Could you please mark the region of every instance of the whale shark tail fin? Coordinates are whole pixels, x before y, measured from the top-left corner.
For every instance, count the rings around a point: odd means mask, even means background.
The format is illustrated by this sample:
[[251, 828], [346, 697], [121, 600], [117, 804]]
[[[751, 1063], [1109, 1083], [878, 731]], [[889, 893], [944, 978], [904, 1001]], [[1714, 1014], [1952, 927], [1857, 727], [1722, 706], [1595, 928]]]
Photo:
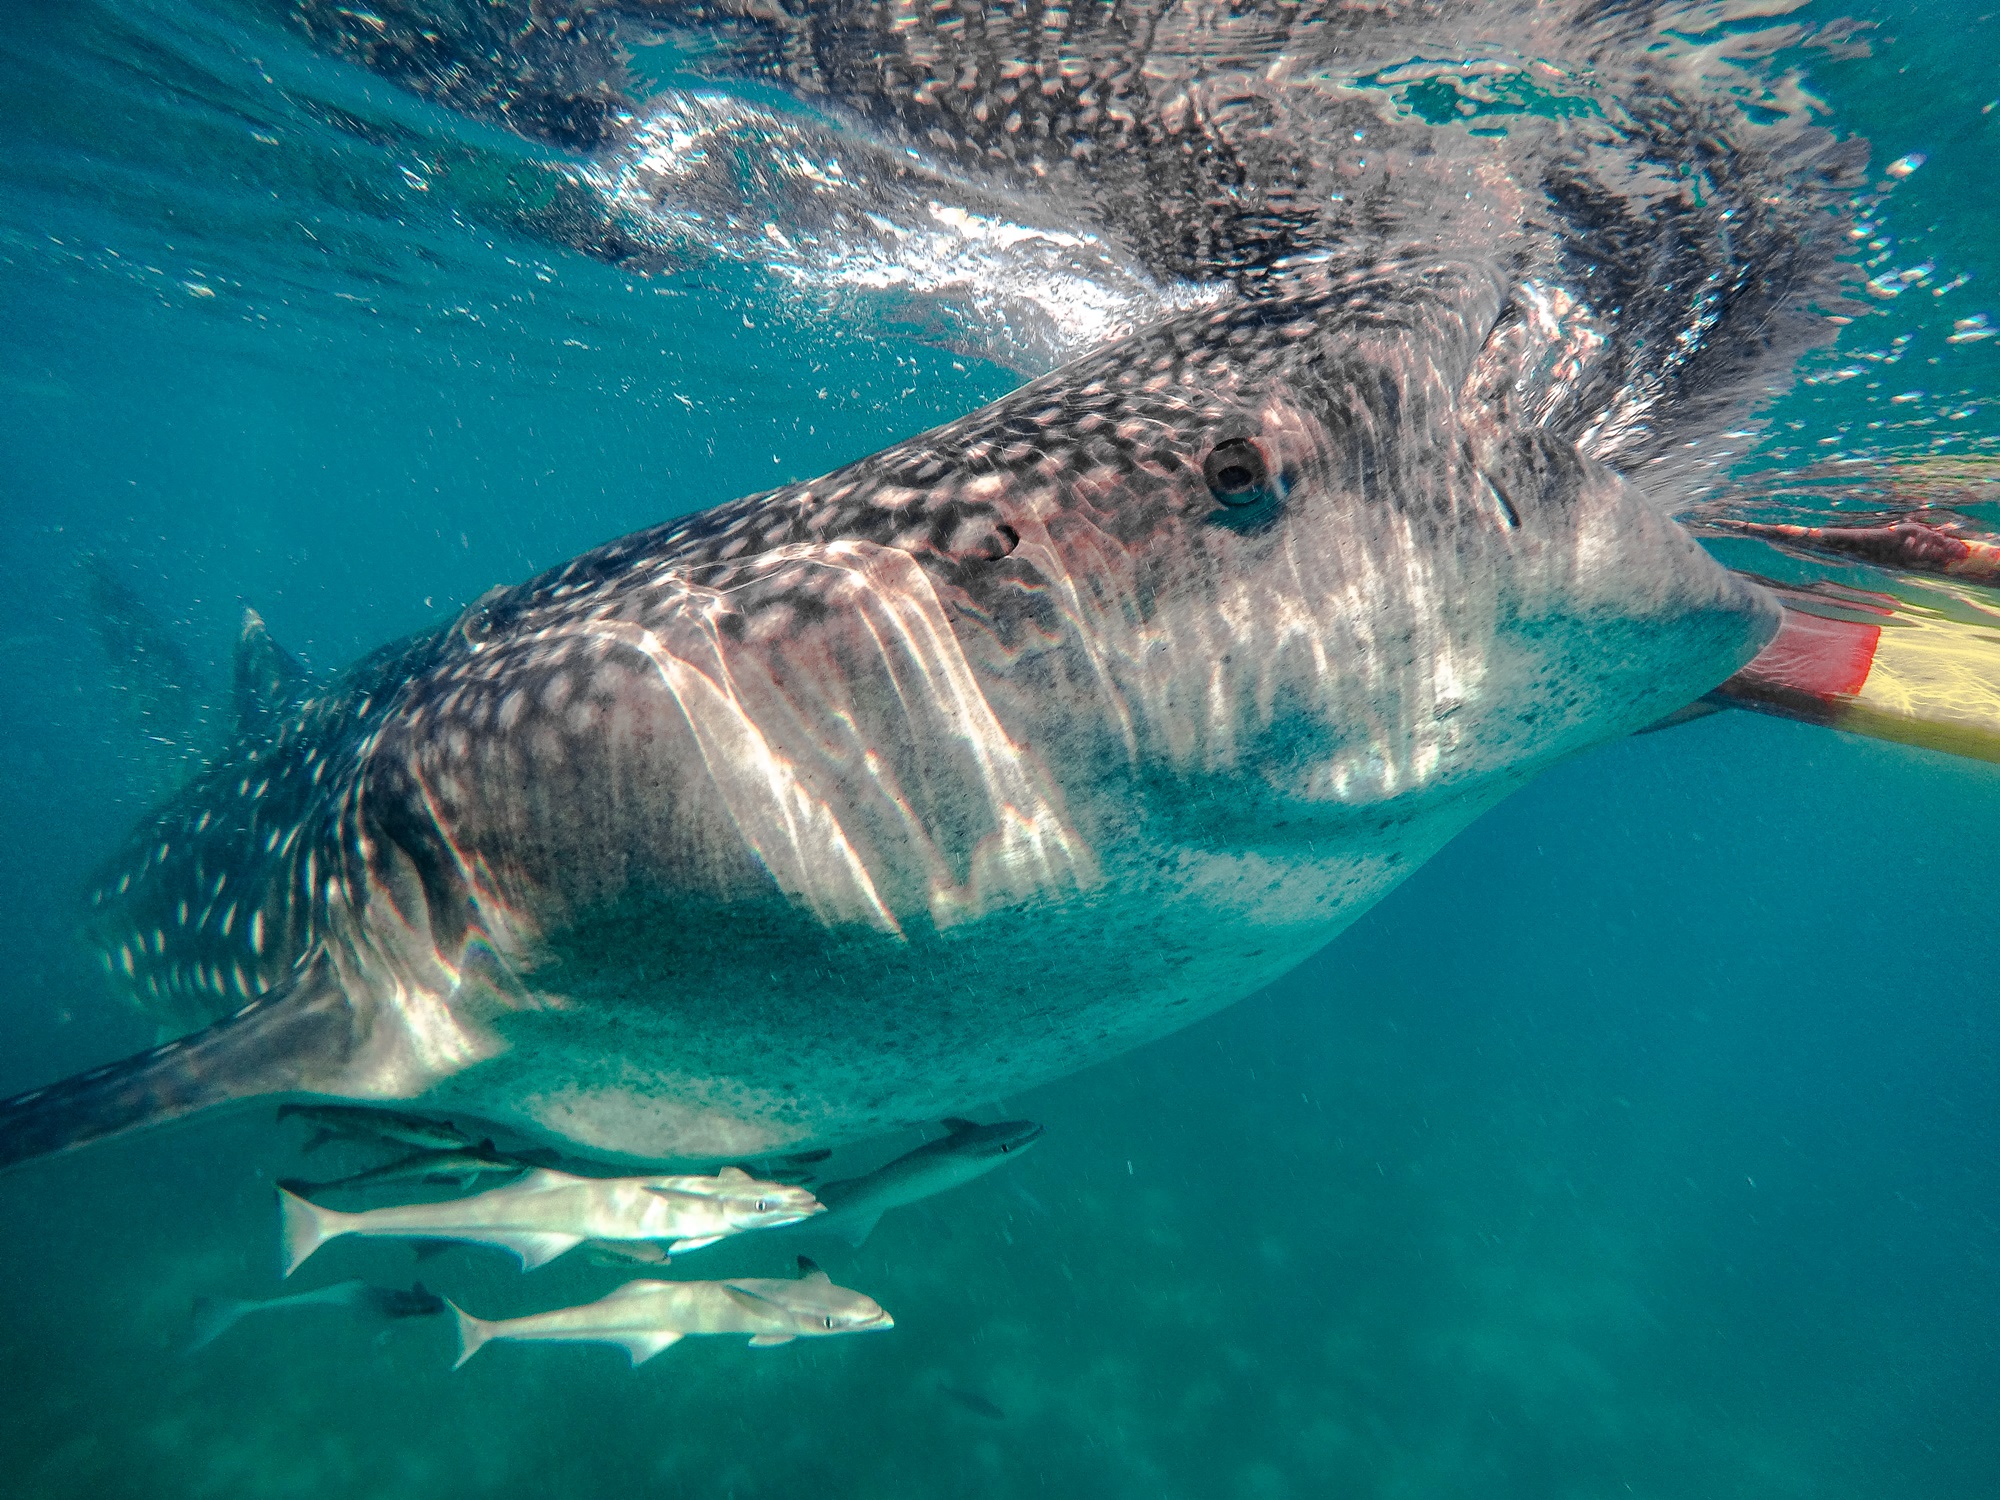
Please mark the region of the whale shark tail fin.
[[360, 1045], [364, 1022], [323, 956], [301, 966], [288, 981], [234, 1014], [199, 1031], [122, 1060], [0, 1102], [0, 1170], [238, 1100], [278, 1094], [310, 1092], [338, 1073]]

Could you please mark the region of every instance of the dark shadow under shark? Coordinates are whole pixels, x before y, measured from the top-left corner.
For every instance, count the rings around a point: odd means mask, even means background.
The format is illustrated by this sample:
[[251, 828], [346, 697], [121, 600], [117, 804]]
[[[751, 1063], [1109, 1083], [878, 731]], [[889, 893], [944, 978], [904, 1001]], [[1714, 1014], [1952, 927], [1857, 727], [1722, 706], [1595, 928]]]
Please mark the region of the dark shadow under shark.
[[1536, 417], [1548, 375], [1528, 293], [1491, 263], [1412, 252], [1299, 268], [1263, 294], [1176, 316], [1077, 361], [979, 412], [830, 474], [641, 532], [476, 603], [446, 627], [382, 650], [323, 687], [269, 669], [236, 745], [141, 830], [91, 895], [105, 970], [143, 1005], [235, 1012], [146, 1054], [0, 1104], [0, 1165], [232, 1102], [270, 1096], [417, 1101], [619, 1158], [719, 1158], [838, 1142], [953, 1113], [1170, 1031], [1274, 979], [1337, 934], [1477, 814], [1553, 759], [1639, 728], [1698, 697], [1752, 657], [1776, 627], [1771, 600], [1712, 561], [1649, 497]]

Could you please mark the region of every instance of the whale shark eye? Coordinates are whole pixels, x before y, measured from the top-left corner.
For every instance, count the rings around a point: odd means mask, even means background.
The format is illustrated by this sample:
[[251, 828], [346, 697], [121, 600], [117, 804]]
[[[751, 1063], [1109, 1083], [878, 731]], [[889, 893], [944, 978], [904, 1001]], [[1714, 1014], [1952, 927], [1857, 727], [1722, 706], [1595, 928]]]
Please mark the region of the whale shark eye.
[[1217, 444], [1203, 462], [1204, 479], [1215, 498], [1225, 505], [1242, 506], [1258, 503], [1268, 497], [1268, 470], [1262, 455], [1248, 439], [1232, 438]]

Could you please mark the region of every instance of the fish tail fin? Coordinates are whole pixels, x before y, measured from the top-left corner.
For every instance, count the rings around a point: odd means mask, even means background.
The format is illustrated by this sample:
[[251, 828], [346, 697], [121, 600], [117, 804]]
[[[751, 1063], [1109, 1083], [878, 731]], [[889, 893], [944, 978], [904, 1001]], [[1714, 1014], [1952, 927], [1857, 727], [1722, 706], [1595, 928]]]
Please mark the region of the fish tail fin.
[[346, 1221], [353, 1216], [326, 1209], [281, 1186], [279, 1191], [282, 1214], [284, 1262], [283, 1275], [288, 1277], [324, 1243], [347, 1232]]
[[237, 1013], [198, 1032], [60, 1082], [0, 1101], [0, 1170], [230, 1102], [264, 1095], [303, 1092], [334, 1076], [359, 1047], [366, 1027], [323, 957], [299, 969], [291, 979]]
[[879, 1223], [881, 1213], [868, 1213], [844, 1217], [835, 1225], [835, 1232], [852, 1247], [857, 1249], [863, 1246]]
[[194, 1299], [190, 1337], [183, 1350], [183, 1354], [192, 1354], [212, 1343], [244, 1316], [253, 1304], [237, 1299], [212, 1296], [198, 1296]]
[[461, 1349], [453, 1369], [461, 1367], [486, 1342], [493, 1337], [491, 1323], [468, 1314], [447, 1298], [446, 1304], [455, 1316]]

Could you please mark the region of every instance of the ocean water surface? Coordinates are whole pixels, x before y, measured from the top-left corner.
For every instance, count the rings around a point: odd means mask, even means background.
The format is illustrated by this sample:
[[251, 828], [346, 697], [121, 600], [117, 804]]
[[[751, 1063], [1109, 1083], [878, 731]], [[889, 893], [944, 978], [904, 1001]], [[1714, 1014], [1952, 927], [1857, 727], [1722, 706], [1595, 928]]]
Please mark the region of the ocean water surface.
[[[279, 1294], [274, 1179], [381, 1159], [355, 1147], [300, 1156], [301, 1133], [250, 1107], [23, 1167], [0, 1179], [0, 1494], [12, 1496], [771, 1496], [1990, 1497], [2000, 1486], [2000, 767], [1733, 711], [1563, 762], [1486, 815], [1328, 949], [1269, 990], [1155, 1044], [981, 1111], [1047, 1128], [1022, 1161], [888, 1218], [861, 1248], [784, 1233], [705, 1251], [698, 1275], [785, 1275], [800, 1250], [892, 1310], [893, 1332], [758, 1349], [693, 1339], [634, 1371], [607, 1347], [499, 1346], [456, 1373], [450, 1321], [269, 1314], [185, 1354], [194, 1298]], [[229, 713], [229, 654], [245, 604], [314, 669], [328, 670], [607, 538], [856, 458], [1009, 391], [1057, 335], [1006, 312], [976, 338], [962, 305], [856, 300], [869, 278], [726, 254], [640, 265], [578, 250], [577, 150], [479, 119], [315, 46], [281, 6], [125, 0], [67, 6], [12, 0], [0, 38], [0, 906], [0, 1094], [24, 1090], [150, 1045], [155, 1025], [110, 996], [78, 931], [85, 883]], [[1872, 143], [1854, 320], [1805, 361], [1735, 490], [1867, 509], [1898, 474], [2000, 531], [2000, 338], [2000, 220], [1992, 206], [2000, 20], [1978, 5], [1883, 2], [1833, 8], [1871, 23], [1866, 44], [1810, 63], [1826, 126]], [[321, 1252], [297, 1284], [424, 1282], [490, 1317], [586, 1300], [631, 1274], [573, 1256], [525, 1276], [498, 1255], [349, 1240]], [[857, 1171], [918, 1144], [914, 1134], [842, 1149]], [[1120, 314], [1047, 295], [1087, 327]]]

